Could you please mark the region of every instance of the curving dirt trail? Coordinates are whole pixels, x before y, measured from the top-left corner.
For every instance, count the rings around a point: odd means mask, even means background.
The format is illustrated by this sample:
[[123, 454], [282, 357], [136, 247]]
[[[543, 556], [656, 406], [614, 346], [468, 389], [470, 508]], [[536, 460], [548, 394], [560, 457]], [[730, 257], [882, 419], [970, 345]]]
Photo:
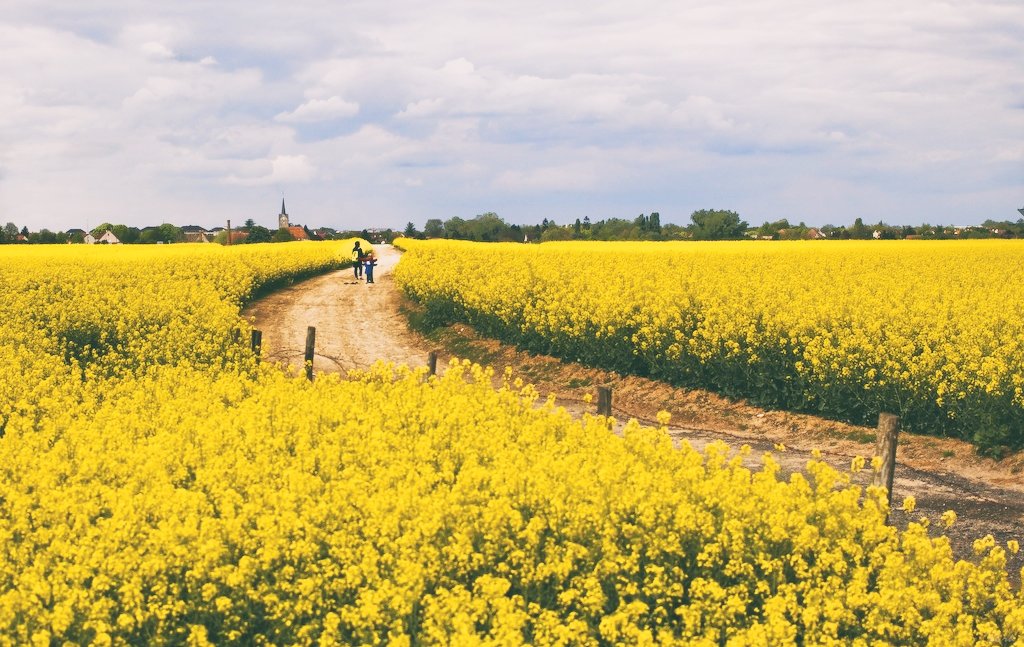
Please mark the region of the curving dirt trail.
[[276, 292], [247, 306], [242, 315], [250, 318], [255, 328], [262, 331], [263, 358], [290, 367], [300, 373], [303, 369], [307, 326], [316, 327], [314, 372], [346, 372], [352, 369], [365, 369], [379, 359], [416, 366], [426, 365], [429, 348], [419, 339], [410, 334], [398, 307], [398, 292], [393, 283], [392, 271], [401, 254], [390, 245], [376, 245], [374, 249], [378, 259], [373, 285], [355, 278], [352, 269], [341, 270], [307, 280]]
[[[558, 403], [577, 416], [595, 409], [582, 396], [600, 384], [615, 385], [617, 431], [631, 416], [651, 425], [659, 409], [672, 410], [674, 423], [668, 431], [676, 442], [689, 442], [699, 449], [712, 441], [723, 440], [735, 448], [746, 442], [754, 449], [747, 463], [756, 470], [762, 451], [772, 451], [784, 472], [803, 471], [812, 449], [821, 449], [823, 459], [844, 472], [855, 455], [871, 457], [873, 430], [799, 414], [763, 410], [700, 391], [688, 391], [641, 378], [622, 376], [546, 357], [530, 355], [494, 341], [478, 338], [467, 326], [455, 325], [440, 343], [460, 356], [494, 366], [498, 375], [508, 365], [545, 394], [554, 393]], [[316, 326], [315, 373], [365, 369], [378, 360], [423, 367], [434, 344], [409, 330], [399, 308], [402, 300], [391, 274], [401, 254], [389, 245], [378, 245], [374, 285], [355, 279], [352, 269], [337, 271], [288, 287], [250, 304], [243, 312], [263, 334], [263, 358], [302, 371], [307, 326]], [[905, 435], [900, 437], [894, 491], [892, 520], [898, 527], [927, 516], [934, 524], [945, 510], [955, 510], [960, 520], [946, 532], [958, 557], [970, 558], [972, 540], [991, 533], [1003, 546], [1008, 539], [1024, 540], [1024, 453], [1001, 462], [978, 458], [968, 444], [954, 440]], [[1012, 581], [1019, 585], [1024, 553], [1010, 556], [1008, 570]], [[913, 495], [918, 507], [912, 514], [898, 510], [903, 497]], [[866, 485], [869, 469], [854, 479]], [[439, 371], [450, 355], [443, 352], [438, 361]], [[776, 443], [784, 443], [788, 449], [775, 452]]]

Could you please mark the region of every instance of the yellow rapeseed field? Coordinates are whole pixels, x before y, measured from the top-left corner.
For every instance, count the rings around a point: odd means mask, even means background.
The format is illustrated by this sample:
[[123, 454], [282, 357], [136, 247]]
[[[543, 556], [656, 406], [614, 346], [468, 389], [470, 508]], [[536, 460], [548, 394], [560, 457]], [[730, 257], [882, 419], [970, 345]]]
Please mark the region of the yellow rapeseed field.
[[540, 352], [749, 399], [766, 406], [806, 410], [861, 423], [872, 423], [881, 410], [901, 414], [904, 426], [924, 433], [959, 435], [992, 452], [1024, 447], [1024, 241], [881, 241], [669, 243], [605, 242], [531, 245], [402, 240], [408, 251], [395, 275], [407, 294], [425, 305], [428, 317], [435, 323], [461, 319], [480, 327], [484, 332]]
[[489, 370], [455, 361], [442, 379], [385, 364], [346, 379], [326, 374], [311, 383], [251, 357], [238, 306], [262, 285], [335, 266], [351, 244], [292, 243], [226, 249], [196, 246], [133, 248], [37, 247], [0, 250], [0, 644], [491, 644], [684, 644], [688, 645], [893, 644], [1008, 645], [1024, 642], [1024, 594], [1010, 587], [1005, 569], [1008, 547], [980, 538], [974, 562], [953, 560], [947, 540], [922, 521], [901, 532], [885, 524], [885, 493], [851, 486], [847, 475], [812, 459], [805, 473], [782, 480], [770, 455], [755, 472], [740, 465], [747, 448], [673, 449], [665, 431], [630, 424], [620, 438], [601, 416], [575, 420], [509, 374], [496, 390]]

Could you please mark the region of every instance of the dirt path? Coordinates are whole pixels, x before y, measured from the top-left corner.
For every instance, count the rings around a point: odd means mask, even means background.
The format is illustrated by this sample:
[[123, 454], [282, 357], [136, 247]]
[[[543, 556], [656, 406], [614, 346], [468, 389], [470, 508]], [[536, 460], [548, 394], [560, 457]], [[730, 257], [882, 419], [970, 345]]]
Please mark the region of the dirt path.
[[[698, 449], [717, 439], [736, 447], [748, 443], [753, 449], [748, 462], [756, 470], [763, 452], [771, 451], [785, 472], [802, 471], [814, 448], [821, 451], [822, 459], [845, 472], [854, 456], [872, 456], [874, 431], [806, 415], [764, 410], [700, 391], [682, 389], [640, 378], [620, 375], [522, 352], [494, 341], [480, 338], [467, 326], [454, 325], [429, 340], [409, 331], [401, 307], [404, 302], [390, 275], [401, 254], [389, 245], [375, 246], [379, 261], [374, 285], [355, 280], [351, 268], [308, 280], [252, 303], [244, 312], [263, 333], [264, 358], [302, 371], [306, 326], [317, 327], [314, 369], [317, 373], [366, 368], [378, 359], [422, 367], [431, 348], [440, 348], [439, 371], [452, 354], [495, 367], [497, 375], [508, 365], [545, 395], [554, 393], [559, 404], [578, 416], [595, 408], [583, 399], [599, 385], [614, 386], [617, 430], [631, 417], [652, 425], [658, 410], [669, 410], [673, 416], [669, 432], [676, 442], [689, 442]], [[900, 438], [893, 502], [893, 522], [899, 526], [926, 517], [936, 524], [941, 513], [953, 509], [961, 520], [946, 533], [959, 557], [970, 557], [972, 540], [991, 533], [1003, 546], [1009, 538], [1024, 542], [1024, 453], [1000, 462], [979, 458], [968, 444], [955, 440], [905, 435]], [[1010, 580], [1018, 583], [1024, 557], [1023, 551], [1009, 559]], [[918, 510], [907, 514], [898, 509], [904, 497], [915, 496]], [[855, 480], [866, 485], [871, 471], [866, 469]]]
[[354, 278], [353, 269], [341, 270], [305, 281], [274, 293], [249, 305], [242, 316], [254, 318], [254, 327], [262, 331], [263, 357], [302, 372], [307, 326], [316, 327], [314, 372], [346, 372], [352, 369], [364, 369], [380, 359], [416, 366], [426, 365], [428, 348], [410, 334], [398, 307], [398, 293], [393, 283], [392, 271], [401, 254], [390, 245], [379, 245], [374, 247], [378, 260], [373, 285]]

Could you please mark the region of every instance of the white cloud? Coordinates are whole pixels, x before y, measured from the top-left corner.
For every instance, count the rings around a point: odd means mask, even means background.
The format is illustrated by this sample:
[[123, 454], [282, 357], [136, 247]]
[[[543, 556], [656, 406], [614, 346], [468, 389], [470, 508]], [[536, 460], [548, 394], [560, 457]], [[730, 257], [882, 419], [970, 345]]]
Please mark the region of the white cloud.
[[418, 118], [427, 117], [439, 114], [446, 101], [441, 98], [428, 98], [408, 103], [402, 111], [398, 113], [397, 117], [402, 118]]
[[227, 176], [223, 181], [227, 184], [250, 186], [291, 184], [308, 182], [316, 176], [316, 168], [305, 155], [280, 155], [271, 159], [259, 160], [242, 163], [238, 165], [237, 172]]
[[332, 96], [326, 99], [312, 99], [300, 105], [290, 112], [282, 112], [275, 116], [275, 120], [287, 123], [309, 123], [347, 118], [355, 116], [359, 111], [359, 103], [347, 101], [337, 96]]
[[601, 180], [600, 171], [585, 163], [575, 163], [561, 166], [551, 166], [519, 170], [509, 170], [500, 172], [494, 182], [495, 187], [502, 190], [517, 191], [529, 191], [542, 190], [549, 191], [586, 190], [595, 188]]
[[846, 222], [863, 213], [897, 222], [970, 220], [963, 208], [990, 218], [1020, 206], [1003, 204], [1024, 189], [1019, 169], [1024, 116], [1020, 61], [1024, 59], [1024, 5], [1006, 0], [979, 0], [965, 4], [911, 0], [894, 11], [889, 1], [811, 5], [795, 0], [664, 3], [653, 0], [581, 5], [524, 0], [513, 13], [502, 5], [446, 0], [425, 4], [401, 0], [384, 13], [375, 5], [337, 5], [318, 0], [288, 6], [263, 0], [215, 5], [187, 0], [174, 4], [9, 0], [0, 26], [0, 211], [11, 205], [49, 228], [77, 226], [85, 215], [123, 211], [126, 219], [162, 221], [209, 210], [215, 222], [254, 211], [251, 201], [272, 200], [287, 186], [300, 186], [324, 225], [357, 226], [370, 213], [396, 218], [392, 224], [495, 210], [512, 220], [536, 221], [545, 209], [615, 217], [653, 209], [686, 220], [688, 208], [737, 207], [749, 222], [798, 215], [810, 224]]
[[118, 44], [123, 48], [130, 51], [136, 51], [146, 57], [156, 59], [169, 59], [174, 58], [175, 54], [172, 44], [181, 38], [182, 30], [169, 24], [151, 23], [125, 25], [121, 30], [118, 37]]
[[671, 121], [681, 127], [691, 129], [709, 129], [715, 131], [728, 131], [734, 129], [736, 125], [735, 121], [726, 114], [726, 107], [717, 103], [711, 98], [704, 96], [689, 96], [674, 107], [670, 115]]
[[145, 56], [156, 59], [172, 59], [175, 55], [173, 51], [168, 47], [165, 44], [153, 41], [152, 41], [141, 44], [140, 50]]

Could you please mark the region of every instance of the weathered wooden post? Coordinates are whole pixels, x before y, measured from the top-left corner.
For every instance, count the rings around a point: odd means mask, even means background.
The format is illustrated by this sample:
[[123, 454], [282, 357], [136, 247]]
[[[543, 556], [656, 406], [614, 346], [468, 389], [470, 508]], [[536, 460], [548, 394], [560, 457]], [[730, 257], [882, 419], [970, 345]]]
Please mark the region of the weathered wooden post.
[[879, 416], [875, 454], [881, 458], [881, 469], [874, 472], [873, 485], [883, 485], [887, 490], [890, 509], [892, 504], [894, 476], [896, 460], [897, 438], [899, 422], [899, 417], [893, 414], [882, 412]]
[[612, 416], [612, 387], [600, 386], [598, 388], [598, 396], [597, 411], [598, 415], [607, 416]]
[[259, 330], [253, 329], [251, 333], [251, 349], [256, 359], [257, 364], [259, 364], [261, 358], [262, 332]]
[[306, 380], [313, 381], [313, 364], [315, 344], [316, 330], [314, 326], [308, 326], [306, 339], [304, 359], [305, 365]]
[[436, 375], [437, 357], [437, 351], [430, 351], [428, 354], [428, 363], [429, 375], [433, 376]]

